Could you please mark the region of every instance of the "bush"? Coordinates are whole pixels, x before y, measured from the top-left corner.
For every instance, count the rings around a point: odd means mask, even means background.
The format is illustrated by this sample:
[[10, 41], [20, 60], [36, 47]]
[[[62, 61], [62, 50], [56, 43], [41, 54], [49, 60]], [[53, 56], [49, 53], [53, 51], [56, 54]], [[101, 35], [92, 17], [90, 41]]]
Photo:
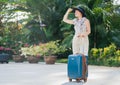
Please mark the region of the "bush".
[[96, 60], [94, 61], [99, 61], [102, 55], [102, 53], [103, 49], [99, 48], [100, 49], [94, 48], [92, 50], [91, 48], [90, 55], [91, 59]]
[[117, 50], [115, 45], [113, 44], [109, 45], [108, 47], [102, 48], [98, 48], [100, 49], [95, 48], [91, 49], [90, 54], [90, 58], [89, 63], [92, 64], [102, 65], [111, 66], [120, 66], [120, 50]]
[[27, 47], [22, 47], [21, 49], [22, 55], [40, 55], [44, 56], [55, 55], [59, 55], [61, 53], [65, 52], [66, 50], [64, 46], [59, 45], [58, 41], [52, 41], [45, 43], [41, 43], [38, 45], [34, 45]]
[[65, 52], [66, 50], [64, 46], [59, 45], [58, 41], [51, 41], [46, 43], [40, 44], [40, 53], [44, 56], [53, 55], [57, 55], [62, 52]]

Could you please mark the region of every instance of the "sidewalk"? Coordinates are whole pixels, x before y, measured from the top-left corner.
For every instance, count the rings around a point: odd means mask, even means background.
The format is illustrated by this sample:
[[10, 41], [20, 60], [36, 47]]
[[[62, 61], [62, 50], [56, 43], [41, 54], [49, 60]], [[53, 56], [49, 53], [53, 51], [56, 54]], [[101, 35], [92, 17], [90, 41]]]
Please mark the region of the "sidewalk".
[[70, 83], [69, 81], [68, 83], [67, 72], [67, 64], [60, 64], [58, 63], [54, 65], [46, 65], [45, 63], [41, 63], [41, 62], [37, 64], [30, 64], [26, 62], [22, 63], [17, 63], [11, 62], [8, 64], [0, 64], [0, 85], [119, 85], [120, 83], [120, 68], [111, 67], [93, 66], [89, 66], [89, 73], [88, 82], [83, 84], [84, 83], [77, 83], [74, 81]]

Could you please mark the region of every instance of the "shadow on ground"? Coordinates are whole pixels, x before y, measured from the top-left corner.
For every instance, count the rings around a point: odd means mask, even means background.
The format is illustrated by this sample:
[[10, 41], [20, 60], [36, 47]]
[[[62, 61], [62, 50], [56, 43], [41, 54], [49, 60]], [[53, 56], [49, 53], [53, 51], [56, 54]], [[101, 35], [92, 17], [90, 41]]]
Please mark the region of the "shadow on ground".
[[66, 82], [61, 85], [83, 85], [83, 82], [78, 82], [80, 83], [74, 82]]

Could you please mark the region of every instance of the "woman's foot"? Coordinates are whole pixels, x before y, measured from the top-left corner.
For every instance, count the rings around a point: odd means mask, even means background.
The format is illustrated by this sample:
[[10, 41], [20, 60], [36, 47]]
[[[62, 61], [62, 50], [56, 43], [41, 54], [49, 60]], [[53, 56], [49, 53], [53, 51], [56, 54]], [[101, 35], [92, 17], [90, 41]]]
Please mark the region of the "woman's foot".
[[87, 78], [84, 78], [84, 82], [87, 82]]
[[72, 79], [69, 78], [69, 82], [72, 82]]

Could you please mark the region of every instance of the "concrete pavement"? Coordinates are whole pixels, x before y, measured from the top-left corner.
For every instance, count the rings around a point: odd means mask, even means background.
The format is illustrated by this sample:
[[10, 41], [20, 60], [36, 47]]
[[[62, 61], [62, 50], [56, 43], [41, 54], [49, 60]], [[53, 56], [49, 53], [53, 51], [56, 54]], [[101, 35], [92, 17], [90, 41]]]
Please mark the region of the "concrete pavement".
[[112, 67], [94, 66], [89, 66], [89, 73], [88, 82], [86, 83], [76, 83], [75, 81], [71, 82], [68, 82], [67, 73], [67, 64], [60, 64], [58, 63], [54, 65], [48, 65], [44, 64], [46, 63], [40, 62], [37, 64], [30, 64], [27, 62], [21, 63], [17, 63], [11, 62], [8, 64], [0, 64], [0, 85], [120, 85], [120, 68]]

